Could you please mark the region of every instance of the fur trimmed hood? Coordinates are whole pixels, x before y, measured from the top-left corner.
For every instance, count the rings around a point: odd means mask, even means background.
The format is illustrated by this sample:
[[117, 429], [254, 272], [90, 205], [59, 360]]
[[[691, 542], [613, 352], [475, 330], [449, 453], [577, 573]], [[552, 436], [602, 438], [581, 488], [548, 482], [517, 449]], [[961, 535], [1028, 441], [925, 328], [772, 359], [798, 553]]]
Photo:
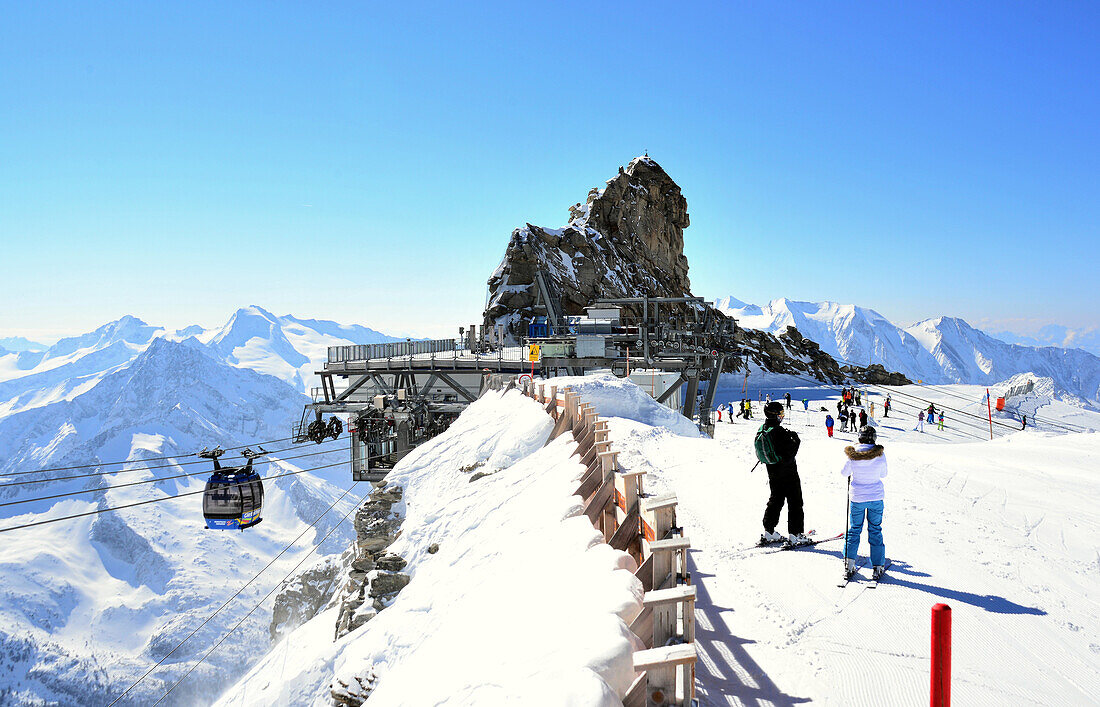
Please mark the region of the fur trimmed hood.
[[880, 445], [874, 445], [869, 449], [861, 452], [852, 446], [847, 446], [844, 451], [847, 456], [850, 460], [870, 460], [884, 455], [884, 448]]

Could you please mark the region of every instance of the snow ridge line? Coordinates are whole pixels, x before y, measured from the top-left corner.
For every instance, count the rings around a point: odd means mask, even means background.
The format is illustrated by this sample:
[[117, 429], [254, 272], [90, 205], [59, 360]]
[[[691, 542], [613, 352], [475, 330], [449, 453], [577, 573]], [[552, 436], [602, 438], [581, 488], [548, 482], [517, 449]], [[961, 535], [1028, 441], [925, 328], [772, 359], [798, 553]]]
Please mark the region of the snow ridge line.
[[519, 379], [497, 375], [491, 377], [486, 388], [496, 390], [517, 388], [524, 395], [540, 403], [556, 423], [546, 444], [569, 431], [573, 435], [584, 470], [575, 494], [583, 499], [583, 511], [611, 547], [630, 555], [638, 565], [635, 575], [645, 591], [642, 609], [628, 627], [646, 648], [634, 652], [635, 679], [623, 699], [624, 707], [652, 704], [691, 704], [694, 698], [694, 677], [696, 657], [694, 611], [696, 595], [687, 566], [688, 539], [675, 524], [676, 495], [646, 496], [643, 490], [645, 472], [621, 468], [616, 451], [612, 451], [606, 421], [601, 421], [593, 405], [585, 402], [568, 387], [559, 392], [556, 387], [522, 375]]

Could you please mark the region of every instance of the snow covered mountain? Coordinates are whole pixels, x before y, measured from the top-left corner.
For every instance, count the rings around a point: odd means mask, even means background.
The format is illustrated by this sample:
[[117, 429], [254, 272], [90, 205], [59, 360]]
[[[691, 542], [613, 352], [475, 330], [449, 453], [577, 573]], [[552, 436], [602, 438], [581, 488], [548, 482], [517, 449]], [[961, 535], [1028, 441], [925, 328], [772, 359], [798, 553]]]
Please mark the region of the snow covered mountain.
[[214, 359], [235, 367], [250, 369], [278, 377], [305, 394], [318, 383], [314, 371], [325, 359], [327, 346], [376, 343], [405, 340], [383, 334], [363, 326], [338, 324], [334, 322], [275, 315], [255, 305], [237, 310], [223, 327], [208, 330], [194, 325], [175, 332], [149, 325], [129, 315], [81, 336], [63, 339], [43, 351], [0, 352], [0, 417], [22, 410], [70, 399], [89, 390], [106, 376], [128, 364], [157, 338], [179, 341], [204, 351]]
[[338, 324], [327, 320], [301, 319], [291, 316], [277, 316], [260, 307], [253, 305], [236, 311], [222, 328], [199, 333], [195, 338], [206, 345], [219, 359], [235, 366], [256, 370], [285, 380], [304, 392], [312, 386], [319, 384], [314, 372], [319, 364], [325, 360], [328, 346], [381, 343], [403, 341], [404, 337], [392, 337], [363, 326]]
[[0, 351], [8, 352], [31, 351], [42, 351], [49, 347], [22, 337], [16, 336], [14, 337], [8, 337], [0, 338]]
[[[4, 533], [7, 548], [0, 567], [0, 704], [106, 704], [160, 659], [304, 530], [302, 539], [127, 697], [125, 704], [151, 704], [237, 621], [244, 621], [230, 642], [214, 653], [169, 697], [168, 704], [207, 702], [265, 651], [270, 643], [268, 610], [244, 616], [352, 507], [354, 500], [308, 472], [267, 482], [263, 523], [243, 533], [205, 531], [199, 494]], [[119, 356], [125, 344], [145, 347], [134, 358], [101, 375], [87, 390], [0, 417], [0, 529], [202, 490], [209, 463], [187, 456], [205, 445], [229, 447], [286, 437], [287, 421], [297, 417], [306, 398], [282, 380], [221, 363], [200, 348], [151, 335], [152, 328], [127, 320], [68, 343], [72, 353], [96, 348]], [[339, 442], [320, 449], [328, 452], [302, 459], [283, 445], [269, 445], [273, 461], [259, 465], [264, 476], [344, 461], [346, 453]], [[116, 475], [86, 476], [97, 469], [52, 471], [30, 477], [57, 479], [49, 484], [15, 485], [29, 477], [10, 475], [44, 468], [127, 459]], [[322, 556], [341, 552], [354, 535], [346, 522], [317, 550]], [[121, 483], [161, 480], [120, 488]], [[63, 358], [64, 346], [49, 355]], [[57, 499], [41, 497], [86, 492]], [[224, 460], [235, 463], [233, 451]]]
[[1100, 399], [1100, 358], [1082, 350], [1053, 347], [1034, 347], [1006, 343], [977, 330], [958, 317], [942, 317], [922, 321], [907, 327], [898, 326], [873, 310], [857, 306], [825, 302], [814, 303], [777, 299], [762, 307], [742, 302], [732, 297], [722, 297], [715, 302], [718, 307], [736, 318], [742, 327], [778, 333], [793, 325], [804, 336], [818, 343], [825, 352], [842, 361], [863, 365], [877, 363], [929, 384], [960, 383], [991, 385], [1025, 372], [1051, 378], [1061, 391], [1096, 404]]

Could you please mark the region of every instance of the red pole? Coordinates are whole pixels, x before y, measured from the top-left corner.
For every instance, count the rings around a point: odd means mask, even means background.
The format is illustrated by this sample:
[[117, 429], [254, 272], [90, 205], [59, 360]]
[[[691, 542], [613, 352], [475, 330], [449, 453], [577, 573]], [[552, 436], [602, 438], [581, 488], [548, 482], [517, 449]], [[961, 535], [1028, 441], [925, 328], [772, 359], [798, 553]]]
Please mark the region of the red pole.
[[950, 707], [951, 657], [951, 608], [945, 604], [939, 603], [932, 606], [931, 643], [931, 670], [930, 703], [931, 707]]
[[989, 413], [989, 418], [991, 441], [994, 437], [993, 434], [993, 429], [991, 413], [991, 408], [990, 393], [987, 387], [987, 406]]

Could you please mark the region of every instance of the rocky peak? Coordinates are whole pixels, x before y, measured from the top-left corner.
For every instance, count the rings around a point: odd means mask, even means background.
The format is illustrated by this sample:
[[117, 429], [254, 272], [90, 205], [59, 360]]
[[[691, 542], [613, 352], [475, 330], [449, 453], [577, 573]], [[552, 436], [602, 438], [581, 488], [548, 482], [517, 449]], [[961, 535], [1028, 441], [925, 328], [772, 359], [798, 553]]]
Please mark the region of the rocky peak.
[[600, 189], [591, 189], [585, 202], [569, 207], [570, 220], [563, 228], [551, 229], [529, 224], [513, 231], [504, 259], [489, 280], [489, 303], [484, 314], [487, 326], [502, 325], [513, 338], [521, 336], [532, 317], [545, 315], [536, 281], [538, 271], [544, 272], [551, 295], [560, 305], [560, 314], [567, 316], [582, 314], [584, 307], [600, 297], [690, 296], [687, 259], [683, 252], [683, 230], [689, 223], [686, 201], [679, 187], [655, 161], [645, 155], [632, 161]]
[[[506, 339], [516, 343], [525, 333], [532, 318], [548, 314], [537, 276], [542, 272], [549, 297], [562, 316], [582, 315], [586, 306], [599, 298], [666, 297], [691, 296], [683, 233], [689, 222], [686, 200], [675, 182], [659, 164], [646, 155], [632, 160], [600, 189], [591, 189], [584, 203], [576, 203], [569, 209], [570, 219], [563, 228], [551, 229], [529, 224], [513, 231], [503, 260], [488, 281], [489, 297], [483, 320], [486, 326], [503, 327]], [[819, 380], [837, 383], [848, 378], [868, 382], [906, 383], [904, 376], [879, 369], [844, 367], [792, 327], [779, 337], [764, 331], [738, 331], [739, 360], [727, 363], [732, 370], [746, 369], [751, 363], [771, 372], [813, 376]], [[627, 306], [626, 314], [640, 315]]]

